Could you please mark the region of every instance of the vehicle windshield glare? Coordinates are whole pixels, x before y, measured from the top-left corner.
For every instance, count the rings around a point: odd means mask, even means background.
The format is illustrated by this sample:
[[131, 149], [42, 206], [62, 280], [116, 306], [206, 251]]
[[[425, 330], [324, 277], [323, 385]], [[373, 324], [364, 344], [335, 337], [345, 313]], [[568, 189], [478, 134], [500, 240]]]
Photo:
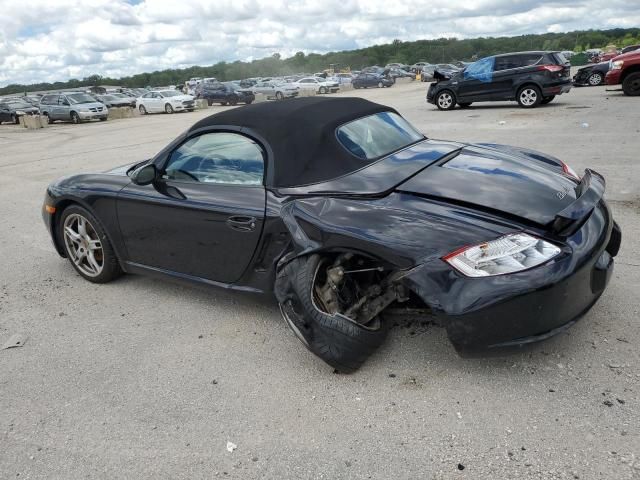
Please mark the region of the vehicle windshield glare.
[[165, 97], [173, 97], [181, 95], [181, 93], [177, 91], [167, 90], [169, 91], [162, 91], [158, 93], [162, 94]]
[[381, 157], [398, 150], [425, 138], [422, 134], [396, 113], [390, 112], [383, 112], [361, 118], [345, 124], [337, 129], [337, 137], [340, 142], [350, 153], [364, 160], [371, 160]]
[[94, 103], [96, 102], [96, 99], [89, 95], [81, 93], [78, 93], [74, 94], [70, 94], [66, 96], [69, 101], [71, 104]]

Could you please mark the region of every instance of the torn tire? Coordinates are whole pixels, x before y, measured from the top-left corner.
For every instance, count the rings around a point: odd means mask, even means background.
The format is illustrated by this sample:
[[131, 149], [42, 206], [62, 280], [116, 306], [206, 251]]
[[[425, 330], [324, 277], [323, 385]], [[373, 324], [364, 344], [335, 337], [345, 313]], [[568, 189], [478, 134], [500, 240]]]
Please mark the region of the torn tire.
[[320, 310], [316, 305], [313, 294], [314, 282], [322, 260], [321, 255], [310, 255], [292, 260], [280, 270], [276, 279], [275, 292], [284, 319], [296, 335], [309, 350], [338, 371], [345, 373], [350, 373], [358, 369], [365, 361], [383, 342], [388, 331], [386, 323], [379, 318], [365, 326], [341, 314], [328, 314]]

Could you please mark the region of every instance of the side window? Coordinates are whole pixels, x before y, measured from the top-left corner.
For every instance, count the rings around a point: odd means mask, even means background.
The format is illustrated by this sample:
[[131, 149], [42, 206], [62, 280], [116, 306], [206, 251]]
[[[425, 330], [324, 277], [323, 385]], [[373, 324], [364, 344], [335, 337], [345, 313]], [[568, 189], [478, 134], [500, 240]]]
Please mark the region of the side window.
[[64, 95], [59, 95], [57, 101], [58, 105], [68, 105], [69, 103]]
[[501, 57], [496, 57], [495, 60], [494, 71], [499, 71], [511, 69], [522, 65], [518, 65], [516, 61], [517, 57], [511, 56], [503, 56]]
[[233, 185], [262, 185], [264, 172], [264, 161], [263, 152], [260, 146], [250, 139], [240, 134], [223, 132], [202, 134], [189, 140], [184, 143], [173, 152], [165, 168], [164, 175], [166, 179], [193, 182]]
[[541, 55], [533, 55], [529, 54], [527, 55], [520, 55], [518, 59], [519, 61], [519, 65], [517, 66], [524, 67], [531, 66], [536, 64], [539, 63], [542, 57]]

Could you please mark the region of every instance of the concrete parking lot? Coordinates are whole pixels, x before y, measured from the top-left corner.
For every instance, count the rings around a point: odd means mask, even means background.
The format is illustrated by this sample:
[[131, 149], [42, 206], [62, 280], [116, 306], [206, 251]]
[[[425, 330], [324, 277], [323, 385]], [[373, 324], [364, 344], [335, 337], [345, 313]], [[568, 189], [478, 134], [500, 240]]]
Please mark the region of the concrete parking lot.
[[[222, 109], [76, 125], [61, 124], [33, 132], [9, 125], [0, 125], [0, 345], [16, 332], [29, 337], [23, 347], [0, 351], [0, 478], [74, 478], [396, 479], [640, 479], [640, 151], [640, 100], [599, 88], [577, 88], [544, 107], [525, 111], [513, 103], [480, 104], [444, 113], [425, 103], [426, 84], [415, 83], [349, 93], [395, 107], [429, 137], [466, 141], [506, 143], [538, 149], [561, 158], [579, 172], [588, 166], [607, 176], [607, 197], [623, 232], [622, 246], [609, 288], [587, 316], [567, 332], [520, 354], [500, 358], [460, 359], [441, 330], [428, 324], [399, 322], [386, 343], [355, 375], [338, 375], [305, 350], [283, 322], [272, 300], [198, 289], [131, 275], [101, 287], [84, 281], [55, 253], [41, 220], [41, 204], [47, 183], [62, 175], [106, 169], [150, 156], [198, 119]], [[238, 446], [230, 453], [227, 441]]]

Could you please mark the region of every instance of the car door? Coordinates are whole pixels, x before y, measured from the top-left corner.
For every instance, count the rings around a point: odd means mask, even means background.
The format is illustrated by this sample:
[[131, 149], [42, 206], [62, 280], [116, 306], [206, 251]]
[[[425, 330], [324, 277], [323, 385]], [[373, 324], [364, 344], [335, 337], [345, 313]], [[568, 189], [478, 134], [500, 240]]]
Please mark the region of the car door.
[[265, 212], [266, 193], [263, 183], [265, 155], [261, 147], [250, 138], [237, 133], [212, 131], [188, 139], [168, 154], [166, 164], [160, 167], [161, 178], [152, 185], [138, 186], [132, 183], [120, 192], [117, 203], [118, 219], [129, 262], [174, 273], [225, 283], [232, 283], [238, 280], [250, 262], [260, 238]]
[[451, 79], [452, 83], [457, 81], [457, 96], [459, 101], [466, 102], [482, 101], [490, 99], [493, 91], [493, 85], [495, 73], [495, 65], [497, 61], [496, 57], [487, 57], [469, 65], [463, 70], [453, 75]]
[[488, 94], [491, 100], [505, 100], [512, 99], [516, 96], [513, 90], [514, 81], [518, 75], [522, 73], [521, 69], [524, 65], [523, 60], [521, 55], [504, 55], [496, 58], [493, 77]]

